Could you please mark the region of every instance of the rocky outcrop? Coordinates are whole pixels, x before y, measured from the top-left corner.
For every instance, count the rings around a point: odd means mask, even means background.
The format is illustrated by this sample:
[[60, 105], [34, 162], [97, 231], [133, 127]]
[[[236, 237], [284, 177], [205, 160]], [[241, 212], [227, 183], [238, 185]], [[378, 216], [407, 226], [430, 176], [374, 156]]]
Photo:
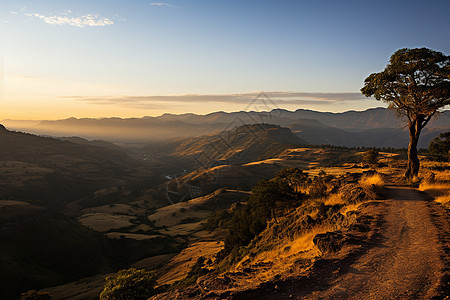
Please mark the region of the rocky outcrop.
[[328, 233], [319, 234], [314, 237], [313, 241], [314, 243], [322, 253], [323, 254], [328, 254], [338, 252], [342, 247], [345, 237], [342, 233], [338, 232], [326, 232]]

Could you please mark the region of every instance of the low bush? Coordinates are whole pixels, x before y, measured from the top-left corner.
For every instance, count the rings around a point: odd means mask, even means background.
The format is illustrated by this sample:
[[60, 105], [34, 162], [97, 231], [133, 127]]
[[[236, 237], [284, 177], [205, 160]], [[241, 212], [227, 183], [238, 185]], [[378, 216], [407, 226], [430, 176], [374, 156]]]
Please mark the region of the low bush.
[[156, 277], [156, 273], [151, 271], [141, 270], [131, 268], [127, 270], [120, 270], [117, 274], [106, 278], [106, 284], [100, 296], [100, 300], [132, 300], [147, 299], [155, 293]]

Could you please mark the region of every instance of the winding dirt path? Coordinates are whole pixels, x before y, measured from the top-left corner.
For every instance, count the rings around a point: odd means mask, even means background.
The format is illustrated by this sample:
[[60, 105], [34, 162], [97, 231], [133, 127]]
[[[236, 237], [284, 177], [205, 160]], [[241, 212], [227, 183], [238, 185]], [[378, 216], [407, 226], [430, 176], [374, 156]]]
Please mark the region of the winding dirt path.
[[368, 226], [374, 237], [367, 241], [359, 249], [346, 254], [341, 253], [335, 258], [324, 258], [315, 267], [311, 274], [305, 277], [266, 285], [260, 289], [238, 295], [232, 299], [369, 299], [450, 299], [450, 271], [450, 216], [443, 206], [433, 202], [426, 194], [409, 188], [395, 187], [387, 187], [385, 195], [387, 200], [378, 201], [367, 206], [363, 209]]
[[383, 201], [385, 205], [381, 206], [383, 219], [380, 243], [374, 246], [352, 264], [347, 272], [338, 277], [331, 283], [331, 287], [324, 291], [314, 293], [304, 298], [307, 299], [429, 299], [445, 295], [438, 289], [447, 283], [445, 278], [446, 260], [447, 255], [444, 243], [448, 242], [448, 233], [450, 229], [445, 210], [435, 204], [429, 202], [423, 194], [412, 189], [400, 188], [388, 188], [387, 193], [388, 200]]

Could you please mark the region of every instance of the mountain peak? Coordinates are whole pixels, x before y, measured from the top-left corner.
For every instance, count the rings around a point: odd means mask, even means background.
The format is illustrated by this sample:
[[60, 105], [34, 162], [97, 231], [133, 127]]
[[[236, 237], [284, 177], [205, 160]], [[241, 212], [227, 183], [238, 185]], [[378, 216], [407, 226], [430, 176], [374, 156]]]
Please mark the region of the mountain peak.
[[0, 132], [8, 132], [8, 130], [3, 126], [5, 125], [0, 124]]

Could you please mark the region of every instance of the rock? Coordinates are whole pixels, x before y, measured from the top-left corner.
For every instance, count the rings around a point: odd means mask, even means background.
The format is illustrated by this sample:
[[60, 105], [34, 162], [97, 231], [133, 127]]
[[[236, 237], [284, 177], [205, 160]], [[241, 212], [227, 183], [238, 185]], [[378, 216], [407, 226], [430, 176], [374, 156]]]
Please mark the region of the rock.
[[314, 237], [313, 241], [314, 243], [319, 249], [323, 254], [328, 254], [338, 252], [342, 247], [345, 236], [341, 233], [337, 232], [329, 232], [322, 234], [318, 234]]

